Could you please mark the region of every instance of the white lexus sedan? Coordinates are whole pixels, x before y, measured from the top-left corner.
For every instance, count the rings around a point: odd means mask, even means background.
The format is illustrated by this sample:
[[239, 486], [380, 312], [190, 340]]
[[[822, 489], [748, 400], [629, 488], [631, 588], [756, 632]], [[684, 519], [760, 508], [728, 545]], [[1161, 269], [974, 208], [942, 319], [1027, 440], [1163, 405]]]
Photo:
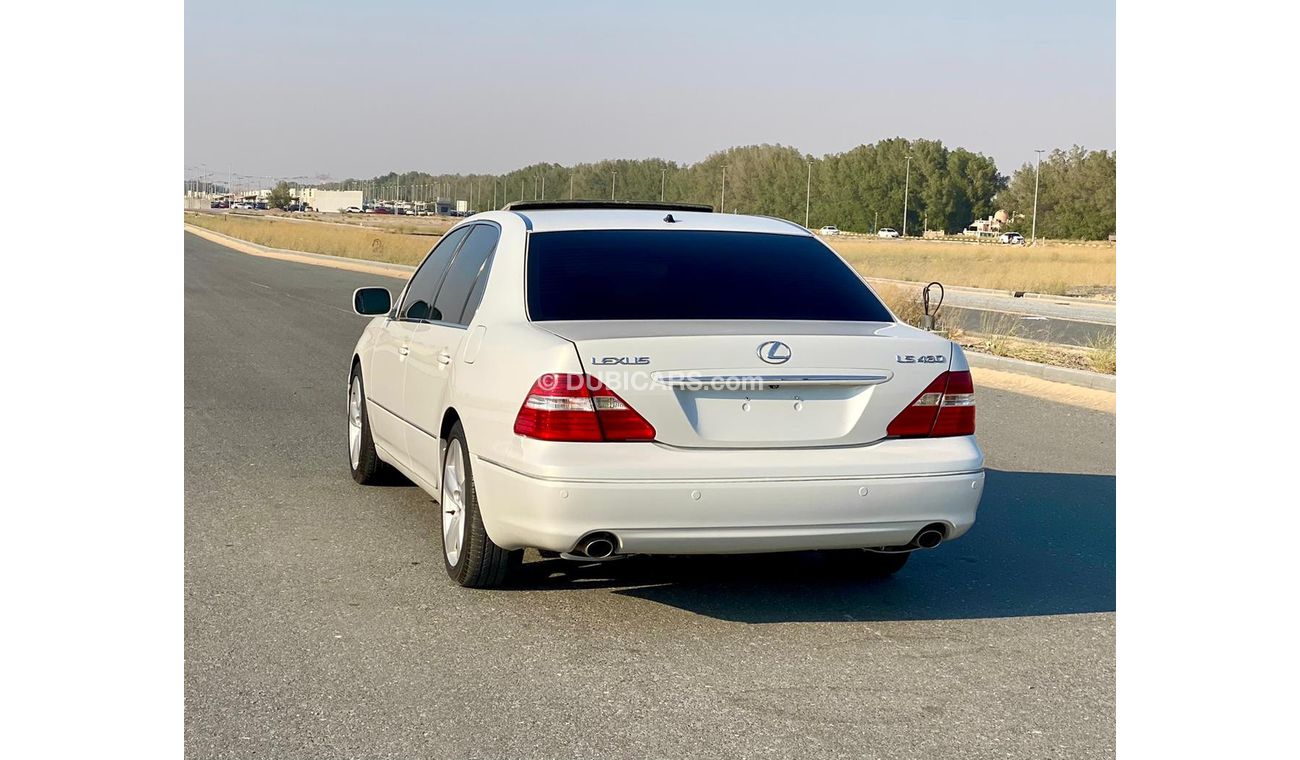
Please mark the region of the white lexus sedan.
[[354, 295], [354, 309], [372, 318], [351, 356], [348, 400], [350, 470], [357, 483], [372, 483], [390, 466], [428, 492], [440, 505], [442, 551], [450, 578], [467, 587], [505, 584], [527, 547], [585, 562], [626, 555], [833, 551], [867, 575], [899, 571], [913, 551], [959, 537], [973, 525], [984, 482], [983, 455], [974, 437], [975, 407], [971, 375], [960, 346], [899, 322], [856, 272], [816, 235], [795, 224], [772, 218], [711, 213], [707, 206], [597, 202], [524, 202], [469, 217], [442, 237], [396, 299], [384, 288], [361, 288]]

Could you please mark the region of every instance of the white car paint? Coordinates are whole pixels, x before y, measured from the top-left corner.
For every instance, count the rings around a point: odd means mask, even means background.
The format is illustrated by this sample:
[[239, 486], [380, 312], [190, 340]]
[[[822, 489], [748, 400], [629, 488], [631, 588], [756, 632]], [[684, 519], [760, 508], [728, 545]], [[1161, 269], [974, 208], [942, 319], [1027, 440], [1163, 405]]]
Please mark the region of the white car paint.
[[[530, 322], [525, 303], [526, 249], [530, 235], [559, 230], [665, 229], [664, 212], [620, 210], [495, 211], [476, 214], [453, 228], [486, 223], [500, 228], [481, 302], [468, 325], [397, 320], [394, 312], [371, 319], [354, 349], [365, 380], [366, 402], [377, 454], [438, 500], [441, 459], [450, 418], [458, 417], [465, 431], [484, 528], [497, 546], [572, 552], [583, 537], [598, 531], [616, 535], [619, 553], [720, 553], [904, 546], [925, 527], [940, 522], [950, 540], [972, 526], [984, 484], [983, 455], [972, 434], [937, 438], [891, 438], [885, 427], [943, 371], [969, 371], [959, 345], [895, 321], [891, 322]], [[648, 357], [649, 385], [616, 392], [655, 427], [653, 442], [564, 442], [537, 440], [514, 432], [516, 416], [536, 380], [546, 373], [586, 373], [611, 385], [628, 368], [593, 365], [594, 357]], [[799, 226], [771, 218], [675, 211], [673, 228], [816, 237]], [[808, 377], [812, 385], [778, 384], [745, 394], [702, 392], [672, 385], [680, 374]], [[773, 339], [789, 344], [795, 358], [778, 368], [759, 360], [758, 347]]]

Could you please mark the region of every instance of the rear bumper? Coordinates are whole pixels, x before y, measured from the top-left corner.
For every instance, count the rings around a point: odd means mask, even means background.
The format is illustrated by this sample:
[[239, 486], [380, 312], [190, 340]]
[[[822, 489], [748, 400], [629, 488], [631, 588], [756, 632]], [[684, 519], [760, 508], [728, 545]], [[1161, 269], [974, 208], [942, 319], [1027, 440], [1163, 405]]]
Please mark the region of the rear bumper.
[[679, 554], [716, 554], [891, 546], [907, 544], [925, 525], [943, 523], [949, 540], [964, 534], [974, 522], [984, 483], [981, 455], [970, 438], [971, 455], [961, 459], [972, 468], [929, 474], [881, 475], [812, 474], [803, 468], [795, 478], [777, 468], [772, 476], [756, 476], [761, 467], [750, 468], [748, 477], [585, 478], [573, 473], [551, 476], [533, 474], [477, 457], [475, 463], [475, 483], [486, 529], [495, 543], [509, 549], [528, 547], [569, 552], [584, 535], [604, 530], [617, 536], [620, 553]]

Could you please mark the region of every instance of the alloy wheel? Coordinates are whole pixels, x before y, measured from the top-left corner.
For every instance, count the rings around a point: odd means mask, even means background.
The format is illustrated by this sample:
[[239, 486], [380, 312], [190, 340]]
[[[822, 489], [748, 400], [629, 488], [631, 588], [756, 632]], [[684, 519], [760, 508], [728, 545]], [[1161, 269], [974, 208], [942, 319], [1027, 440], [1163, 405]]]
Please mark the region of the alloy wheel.
[[464, 451], [459, 440], [452, 440], [449, 444], [445, 460], [440, 504], [442, 512], [443, 544], [447, 562], [453, 567], [457, 565], [464, 544], [465, 528], [465, 489], [466, 471], [464, 459]]

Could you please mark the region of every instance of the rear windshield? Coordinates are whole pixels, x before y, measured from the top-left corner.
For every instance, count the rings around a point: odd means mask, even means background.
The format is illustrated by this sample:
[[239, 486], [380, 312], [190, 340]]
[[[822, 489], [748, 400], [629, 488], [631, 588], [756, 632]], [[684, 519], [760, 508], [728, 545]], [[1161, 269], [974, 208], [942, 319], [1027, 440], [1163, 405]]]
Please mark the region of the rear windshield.
[[588, 230], [531, 234], [527, 256], [527, 294], [529, 317], [536, 321], [637, 320], [742, 320], [893, 321], [888, 312], [857, 275], [815, 238], [803, 236], [733, 232], [668, 230]]

